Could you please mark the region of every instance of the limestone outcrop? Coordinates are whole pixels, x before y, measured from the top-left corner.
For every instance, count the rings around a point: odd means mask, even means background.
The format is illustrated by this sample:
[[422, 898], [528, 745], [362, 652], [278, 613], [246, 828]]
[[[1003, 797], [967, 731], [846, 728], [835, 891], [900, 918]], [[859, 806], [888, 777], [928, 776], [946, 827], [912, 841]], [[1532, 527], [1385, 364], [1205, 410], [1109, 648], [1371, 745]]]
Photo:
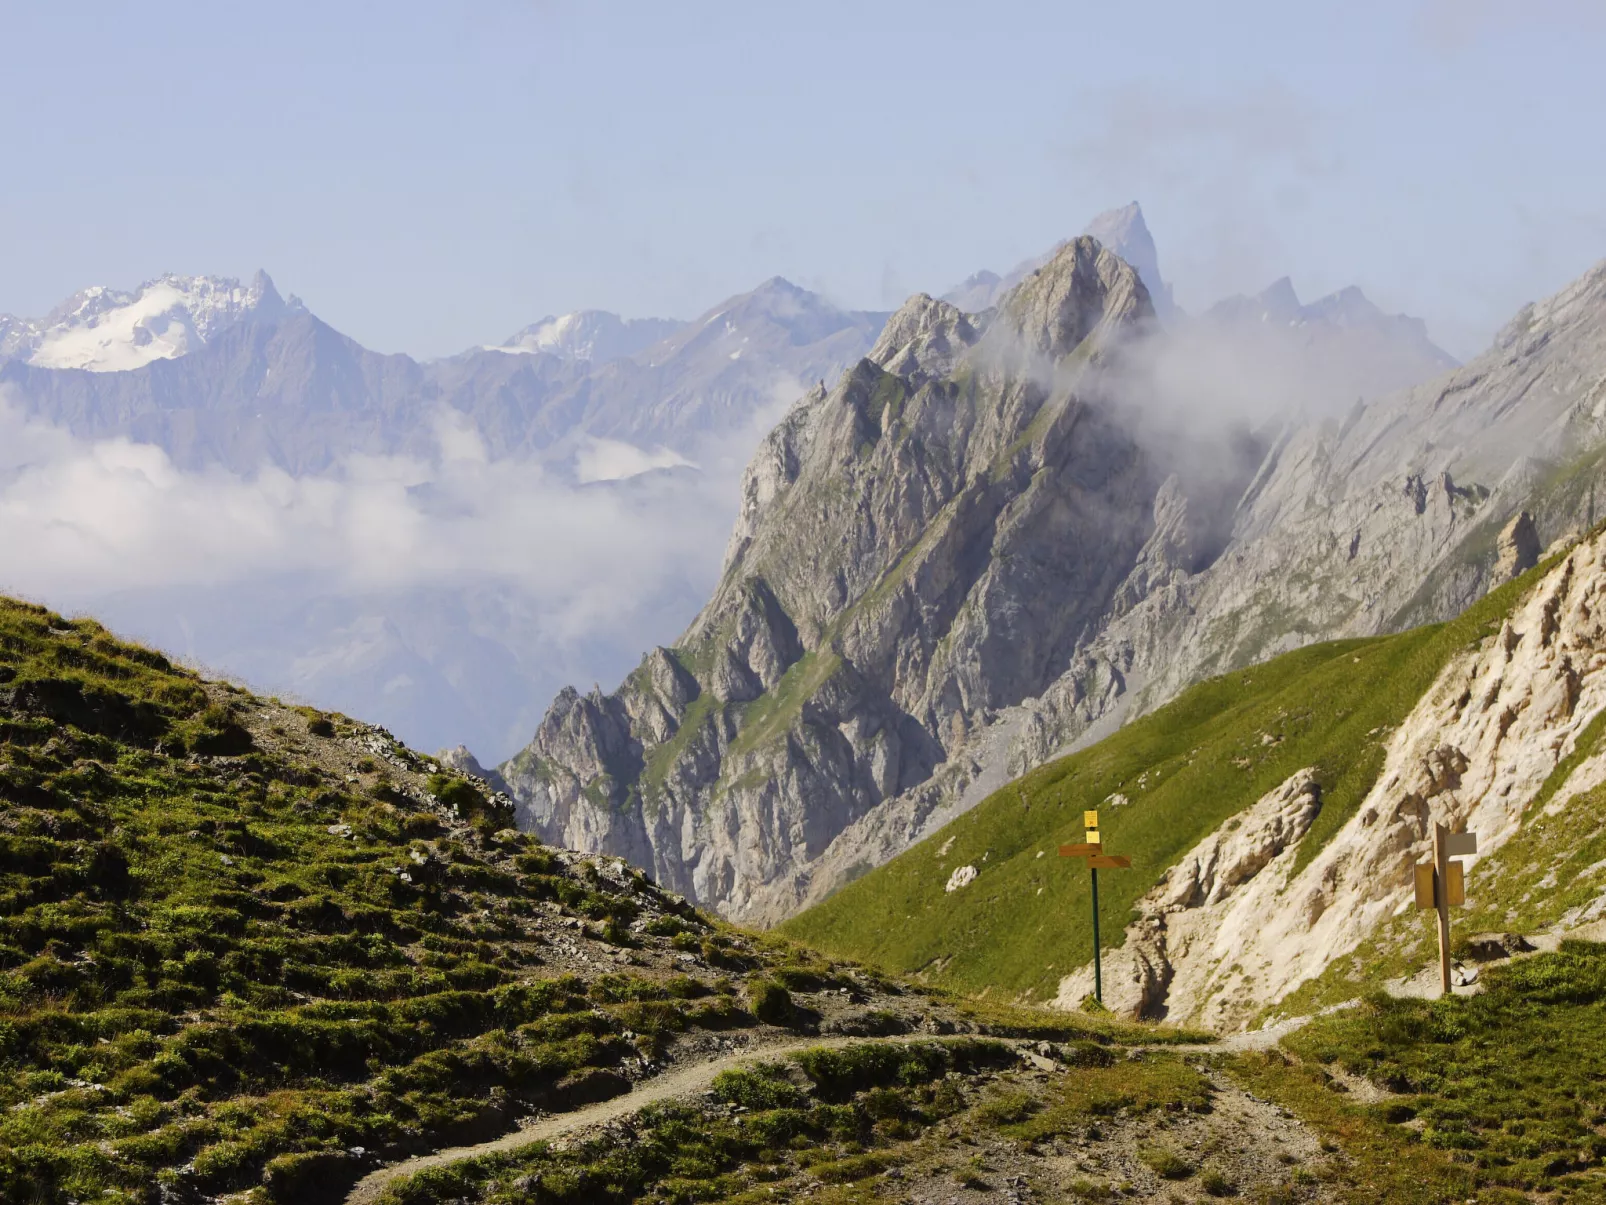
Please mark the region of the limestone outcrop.
[[[1105, 957], [1105, 1003], [1122, 1013], [1234, 1028], [1355, 949], [1384, 920], [1412, 907], [1412, 865], [1429, 857], [1434, 823], [1478, 833], [1479, 856], [1468, 860], [1468, 874], [1510, 839], [1541, 789], [1606, 705], [1606, 535], [1599, 535], [1572, 550], [1543, 578], [1500, 631], [1453, 660], [1389, 740], [1384, 768], [1356, 813], [1323, 848], [1299, 867], [1298, 846], [1320, 807], [1309, 771], [1302, 771], [1195, 847], [1143, 900], [1123, 946]], [[1559, 812], [1606, 778], [1606, 759], [1596, 755], [1581, 759], [1545, 806]], [[1091, 968], [1083, 968], [1062, 980], [1057, 1003], [1074, 1007], [1092, 986]]]

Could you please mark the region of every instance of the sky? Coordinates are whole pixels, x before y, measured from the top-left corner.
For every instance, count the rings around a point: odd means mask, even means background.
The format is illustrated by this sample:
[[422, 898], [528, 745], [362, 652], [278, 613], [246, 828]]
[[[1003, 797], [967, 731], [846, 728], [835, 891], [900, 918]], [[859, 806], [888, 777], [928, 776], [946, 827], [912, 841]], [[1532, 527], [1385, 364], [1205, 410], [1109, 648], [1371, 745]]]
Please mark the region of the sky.
[[689, 318], [777, 273], [856, 307], [889, 308], [916, 290], [940, 292], [983, 266], [1001, 270], [1079, 230], [1096, 211], [1140, 199], [1180, 303], [1191, 310], [1289, 274], [1305, 299], [1355, 282], [1383, 307], [1426, 317], [1433, 337], [1459, 357], [1473, 355], [1521, 304], [1555, 290], [1606, 254], [1606, 7], [1599, 0], [1081, 3], [817, 2], [808, 5], [487, 0], [64, 5], [0, 1], [9, 48], [0, 104], [9, 117], [0, 182], [0, 311], [35, 316], [92, 282], [127, 288], [165, 271], [245, 276], [261, 267], [333, 325], [375, 349], [435, 357], [503, 338], [542, 315], [585, 307]]

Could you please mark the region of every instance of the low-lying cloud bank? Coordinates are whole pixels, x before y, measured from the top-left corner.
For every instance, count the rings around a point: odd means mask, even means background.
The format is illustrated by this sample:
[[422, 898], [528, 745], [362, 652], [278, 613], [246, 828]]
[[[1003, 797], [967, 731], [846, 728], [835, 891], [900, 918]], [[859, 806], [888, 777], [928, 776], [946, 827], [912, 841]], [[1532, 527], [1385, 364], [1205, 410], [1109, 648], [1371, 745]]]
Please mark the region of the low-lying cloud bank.
[[[711, 587], [734, 510], [736, 482], [757, 429], [699, 450], [700, 471], [677, 453], [615, 444], [589, 449], [576, 483], [536, 460], [490, 458], [478, 433], [454, 412], [438, 415], [434, 456], [351, 456], [329, 474], [297, 478], [270, 466], [246, 476], [221, 469], [181, 471], [159, 447], [123, 439], [87, 440], [30, 417], [0, 396], [0, 588], [64, 609], [94, 612], [131, 635], [154, 641], [270, 690], [294, 693], [389, 724], [420, 745], [468, 740], [487, 758], [512, 752], [557, 688], [572, 677], [608, 679], [626, 671], [652, 641], [673, 639]], [[476, 667], [506, 661], [489, 690]]]

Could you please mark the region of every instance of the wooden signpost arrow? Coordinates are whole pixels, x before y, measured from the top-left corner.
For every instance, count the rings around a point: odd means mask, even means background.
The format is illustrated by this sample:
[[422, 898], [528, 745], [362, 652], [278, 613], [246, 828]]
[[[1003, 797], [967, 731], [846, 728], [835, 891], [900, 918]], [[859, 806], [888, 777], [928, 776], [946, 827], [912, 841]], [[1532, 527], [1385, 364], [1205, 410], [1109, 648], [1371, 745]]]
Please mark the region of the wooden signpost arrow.
[[1099, 928], [1098, 869], [1130, 869], [1131, 857], [1104, 854], [1100, 838], [1098, 814], [1096, 810], [1084, 811], [1084, 825], [1087, 830], [1084, 843], [1060, 845], [1058, 852], [1061, 857], [1086, 857], [1090, 867], [1093, 922], [1093, 941], [1095, 972], [1095, 999], [1102, 1005], [1102, 981]]
[[1433, 838], [1433, 861], [1416, 865], [1414, 869], [1415, 900], [1418, 910], [1436, 909], [1439, 946], [1442, 994], [1448, 995], [1451, 991], [1451, 971], [1449, 921], [1449, 908], [1465, 904], [1465, 881], [1463, 864], [1448, 859], [1477, 854], [1476, 834], [1470, 833], [1451, 833], [1444, 824], [1435, 823]]

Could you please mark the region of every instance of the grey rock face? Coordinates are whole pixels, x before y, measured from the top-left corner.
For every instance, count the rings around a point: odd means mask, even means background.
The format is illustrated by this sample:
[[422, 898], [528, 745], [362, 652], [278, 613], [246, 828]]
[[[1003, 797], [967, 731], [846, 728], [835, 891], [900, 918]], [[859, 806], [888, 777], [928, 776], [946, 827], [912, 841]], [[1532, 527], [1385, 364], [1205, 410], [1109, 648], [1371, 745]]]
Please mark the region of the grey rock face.
[[655, 652], [615, 695], [560, 695], [528, 750], [502, 769], [532, 825], [552, 840], [633, 856], [671, 886], [739, 917], [775, 920], [774, 884], [797, 882], [844, 830], [900, 795], [921, 789], [950, 755], [999, 712], [1055, 682], [1154, 536], [1155, 499], [1168, 481], [1175, 507], [1187, 508], [1174, 475], [1141, 448], [1104, 391], [1119, 372], [1124, 346], [1148, 332], [1154, 318], [1147, 291], [1131, 267], [1088, 239], [1078, 239], [1022, 282], [985, 323], [923, 295], [892, 316], [874, 350], [831, 389], [811, 390], [771, 435], [750, 464], [720, 586], [674, 650]]
[[1150, 293], [1156, 313], [1162, 321], [1170, 321], [1177, 313], [1171, 287], [1161, 276], [1157, 250], [1138, 203], [1134, 201], [1125, 206], [1104, 212], [1093, 219], [1084, 232], [1134, 267]]
[[[1016, 774], [1169, 698], [1188, 683], [1314, 640], [1381, 632], [1454, 614], [1511, 570], [1498, 565], [1501, 529], [1512, 552], [1530, 524], [1540, 544], [1594, 522], [1595, 453], [1606, 434], [1606, 265], [1517, 319], [1484, 357], [1429, 384], [1352, 408], [1342, 420], [1312, 417], [1257, 436], [1197, 425], [1180, 440], [1157, 432], [1136, 364], [1153, 352], [1149, 295], [1129, 265], [1079, 239], [981, 318], [920, 296], [893, 317], [873, 356], [799, 401], [750, 464], [720, 588], [682, 640], [608, 696], [593, 696], [586, 726], [568, 719], [578, 699], [560, 698], [530, 748], [505, 769], [532, 825], [554, 840], [631, 856], [678, 889], [745, 921], [774, 922], [905, 848]], [[1307, 825], [1315, 800], [1301, 798], [1285, 826]], [[664, 690], [664, 657], [691, 680]]]
[[[1138, 203], [1134, 201], [1127, 205], [1101, 213], [1088, 224], [1083, 233], [1132, 267], [1147, 290], [1156, 316], [1168, 322], [1179, 313], [1172, 298], [1172, 288], [1161, 277], [1157, 249]], [[1057, 244], [1051, 251], [1024, 260], [1002, 276], [987, 270], [976, 272], [941, 298], [968, 313], [980, 313], [997, 305], [1002, 298], [1061, 251], [1071, 240]]]
[[1501, 530], [1497, 545], [1497, 557], [1493, 575], [1495, 581], [1510, 580], [1538, 564], [1542, 548], [1532, 514], [1525, 510], [1514, 518]]

